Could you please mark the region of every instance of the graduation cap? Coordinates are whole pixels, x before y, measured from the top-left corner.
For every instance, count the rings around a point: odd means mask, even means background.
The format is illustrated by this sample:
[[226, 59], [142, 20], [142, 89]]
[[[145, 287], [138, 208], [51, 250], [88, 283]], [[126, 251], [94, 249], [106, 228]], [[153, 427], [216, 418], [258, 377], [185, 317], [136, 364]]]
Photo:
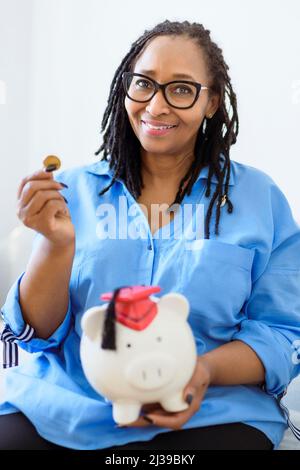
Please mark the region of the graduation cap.
[[111, 300], [107, 308], [103, 331], [102, 342], [101, 348], [106, 349], [116, 349], [115, 332], [115, 320], [127, 327], [139, 331], [145, 329], [153, 320], [157, 313], [157, 304], [149, 298], [149, 295], [159, 292], [162, 289], [158, 286], [124, 286], [116, 289], [112, 292], [102, 294], [100, 298], [103, 300]]

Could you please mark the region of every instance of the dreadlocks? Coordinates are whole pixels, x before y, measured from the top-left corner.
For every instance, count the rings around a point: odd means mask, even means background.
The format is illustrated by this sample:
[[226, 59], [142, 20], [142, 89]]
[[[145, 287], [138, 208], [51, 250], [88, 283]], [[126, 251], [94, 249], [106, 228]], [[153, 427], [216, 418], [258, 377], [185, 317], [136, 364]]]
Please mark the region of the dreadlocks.
[[124, 58], [116, 71], [111, 84], [108, 102], [101, 125], [101, 133], [105, 132], [103, 136], [103, 142], [95, 155], [103, 151], [103, 160], [107, 160], [108, 154], [113, 177], [111, 183], [98, 194], [103, 195], [113, 185], [117, 178], [121, 179], [136, 200], [141, 194], [141, 189], [144, 187], [141, 174], [141, 166], [140, 143], [133, 131], [124, 106], [125, 94], [122, 84], [122, 74], [126, 71], [133, 71], [135, 62], [151, 38], [165, 35], [178, 36], [183, 36], [193, 39], [201, 48], [205, 54], [206, 62], [212, 81], [211, 92], [219, 96], [220, 100], [219, 107], [211, 120], [204, 119], [199, 129], [194, 150], [195, 158], [186, 174], [181, 181], [174, 202], [170, 205], [180, 204], [186, 194], [190, 194], [193, 186], [203, 166], [208, 166], [208, 178], [205, 196], [209, 197], [211, 193], [211, 179], [214, 174], [217, 180], [216, 188], [211, 198], [205, 220], [205, 238], [209, 238], [210, 234], [209, 226], [214, 204], [216, 203], [216, 211], [215, 234], [219, 235], [219, 226], [221, 203], [226, 201], [228, 214], [234, 210], [228, 195], [228, 190], [230, 175], [230, 161], [229, 154], [230, 146], [236, 142], [239, 124], [238, 120], [236, 96], [233, 90], [228, 72], [229, 68], [224, 60], [222, 50], [210, 39], [210, 31], [205, 29], [202, 24], [187, 22], [171, 22], [167, 20], [158, 24], [151, 30], [146, 30], [142, 36], [133, 43], [131, 49]]

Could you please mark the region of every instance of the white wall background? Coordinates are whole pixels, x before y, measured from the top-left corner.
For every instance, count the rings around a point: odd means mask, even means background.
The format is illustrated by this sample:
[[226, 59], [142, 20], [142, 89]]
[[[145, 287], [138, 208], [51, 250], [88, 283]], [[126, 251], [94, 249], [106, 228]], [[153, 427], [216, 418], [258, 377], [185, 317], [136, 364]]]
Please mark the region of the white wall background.
[[299, 149], [300, 117], [300, 2], [296, 0], [226, 0], [154, 0], [150, 2], [114, 0], [108, 2], [100, 0], [0, 0], [0, 81], [0, 104], [3, 100], [3, 81], [6, 85], [6, 102], [0, 105], [0, 154], [1, 162], [0, 209], [0, 238], [4, 237], [17, 223], [15, 208], [16, 190], [22, 176], [41, 167], [42, 160], [45, 155], [53, 153], [61, 157], [64, 168], [95, 161], [94, 153], [100, 141], [100, 124], [107, 100], [111, 80], [115, 70], [135, 39], [144, 31], [163, 19], [198, 21], [211, 30], [213, 38], [223, 50], [238, 98], [240, 121], [240, 132], [237, 143], [232, 149], [231, 158], [260, 168], [270, 174], [288, 197], [296, 218], [300, 220], [299, 187], [300, 153]]
[[33, 29], [32, 25], [33, 15], [33, 1], [0, 0], [0, 166], [0, 239], [10, 231], [17, 221], [15, 214], [16, 194], [17, 182], [28, 172], [30, 152], [29, 146], [32, 129], [31, 121], [29, 117], [31, 106], [31, 97], [29, 91], [33, 71], [32, 56]]

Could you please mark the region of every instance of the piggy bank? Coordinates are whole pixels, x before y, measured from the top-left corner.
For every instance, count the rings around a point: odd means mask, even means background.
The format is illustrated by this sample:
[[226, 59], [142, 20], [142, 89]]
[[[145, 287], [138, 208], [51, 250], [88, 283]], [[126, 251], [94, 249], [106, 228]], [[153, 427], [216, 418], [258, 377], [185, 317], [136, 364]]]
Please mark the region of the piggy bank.
[[84, 314], [81, 321], [82, 335], [80, 346], [80, 354], [82, 366], [87, 379], [93, 388], [112, 403], [113, 419], [120, 424], [127, 424], [136, 420], [139, 416], [143, 404], [159, 402], [166, 411], [173, 412], [185, 410], [188, 406], [183, 397], [183, 389], [192, 377], [196, 365], [197, 351], [193, 333], [187, 321], [189, 310], [189, 304], [185, 296], [178, 293], [169, 293], [159, 298], [151, 294], [161, 291], [159, 286], [134, 286], [115, 289], [113, 293], [102, 294], [101, 299], [111, 302], [88, 309]]

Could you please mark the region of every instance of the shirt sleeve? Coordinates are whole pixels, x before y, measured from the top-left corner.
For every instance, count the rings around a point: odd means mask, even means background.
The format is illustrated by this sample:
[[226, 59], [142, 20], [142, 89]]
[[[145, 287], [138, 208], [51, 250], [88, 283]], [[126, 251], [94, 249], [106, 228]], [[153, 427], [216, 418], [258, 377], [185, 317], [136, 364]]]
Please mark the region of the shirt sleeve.
[[289, 205], [284, 195], [276, 185], [272, 183], [269, 198], [273, 224], [270, 228], [273, 232], [273, 241], [264, 272], [253, 282], [251, 294], [243, 308], [244, 316], [237, 331], [232, 339], [242, 341], [251, 347], [256, 353], [265, 367], [265, 380], [264, 389], [268, 394], [278, 397], [285, 391], [288, 385], [300, 372], [300, 235], [300, 228], [293, 218]]
[[[4, 335], [2, 332], [2, 341], [5, 341], [5, 338], [9, 338], [11, 342], [17, 343], [22, 348], [31, 353], [57, 348], [66, 337], [70, 329], [72, 317], [72, 309], [70, 292], [69, 288], [69, 296], [68, 307], [63, 321], [50, 337], [46, 339], [38, 338], [31, 327], [25, 323], [21, 308], [19, 296], [19, 287], [23, 276], [26, 272], [23, 272], [10, 288], [5, 302], [1, 309], [1, 315], [5, 324]], [[33, 249], [39, 236], [41, 235], [37, 234], [33, 243]], [[33, 332], [29, 335], [26, 335], [26, 331], [30, 330]]]

